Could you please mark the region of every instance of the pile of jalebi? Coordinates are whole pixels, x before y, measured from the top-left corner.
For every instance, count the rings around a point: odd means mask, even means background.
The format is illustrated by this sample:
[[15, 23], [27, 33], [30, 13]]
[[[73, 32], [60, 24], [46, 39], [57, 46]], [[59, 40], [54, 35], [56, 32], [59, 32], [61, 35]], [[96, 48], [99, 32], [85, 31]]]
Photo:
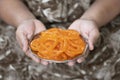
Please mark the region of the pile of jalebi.
[[65, 30], [57, 28], [52, 28], [50, 29], [49, 29], [40, 33], [38, 37], [38, 38], [33, 39], [30, 45], [32, 51], [36, 54], [41, 58], [51, 60], [55, 60], [59, 61], [68, 60], [75, 58], [77, 56], [82, 54], [85, 48], [86, 44], [85, 42], [77, 31], [68, 29], [69, 30]]

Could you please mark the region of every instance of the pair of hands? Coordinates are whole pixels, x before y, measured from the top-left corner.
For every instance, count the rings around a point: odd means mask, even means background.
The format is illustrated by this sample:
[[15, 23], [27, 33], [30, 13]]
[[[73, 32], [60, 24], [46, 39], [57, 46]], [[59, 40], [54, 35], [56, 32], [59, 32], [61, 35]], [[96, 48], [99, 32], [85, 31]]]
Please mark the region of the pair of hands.
[[[35, 54], [31, 53], [30, 49], [29, 48], [29, 42], [32, 38], [35, 35], [40, 32], [44, 30], [46, 30], [46, 29], [43, 23], [36, 19], [32, 19], [34, 20], [27, 20], [20, 24], [17, 29], [16, 33], [16, 37], [18, 42], [20, 46], [26, 54], [26, 55], [32, 59], [36, 62], [40, 63], [44, 65], [46, 65], [49, 63], [43, 60], [40, 60]], [[95, 49], [94, 48], [94, 44], [96, 40], [97, 40], [99, 36], [99, 32], [98, 27], [95, 22], [90, 20], [85, 20], [79, 19], [77, 20], [76, 20], [70, 25], [69, 29], [73, 29], [79, 32], [80, 32], [81, 35], [86, 39], [87, 39], [90, 51], [91, 50]], [[76, 62], [80, 63], [85, 60], [83, 59], [85, 58], [81, 58], [76, 60], [78, 61]], [[73, 64], [74, 66], [75, 61], [70, 61], [72, 62], [68, 62], [68, 65], [72, 66]]]

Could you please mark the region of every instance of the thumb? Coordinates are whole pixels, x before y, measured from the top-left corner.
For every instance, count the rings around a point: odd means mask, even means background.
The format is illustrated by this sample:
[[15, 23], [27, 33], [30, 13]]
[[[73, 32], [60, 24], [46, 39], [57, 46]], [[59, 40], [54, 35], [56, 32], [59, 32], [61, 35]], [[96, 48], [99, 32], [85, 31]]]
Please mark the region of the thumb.
[[27, 37], [24, 33], [19, 35], [19, 40], [22, 46], [23, 51], [26, 52], [28, 49], [28, 42]]
[[38, 20], [34, 20], [35, 26], [35, 31], [37, 31], [33, 34], [37, 34], [42, 31], [46, 30], [45, 25], [41, 22]]

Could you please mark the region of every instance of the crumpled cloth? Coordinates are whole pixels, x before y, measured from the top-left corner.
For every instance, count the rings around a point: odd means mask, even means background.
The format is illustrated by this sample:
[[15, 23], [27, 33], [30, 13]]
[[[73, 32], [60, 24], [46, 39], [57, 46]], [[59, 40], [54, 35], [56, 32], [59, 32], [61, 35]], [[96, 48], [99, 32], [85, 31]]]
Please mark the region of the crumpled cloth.
[[74, 20], [78, 18], [80, 18], [81, 14], [82, 15], [85, 10], [89, 8], [91, 0], [24, 0], [25, 2], [26, 4], [27, 2], [28, 7], [32, 12], [35, 16], [36, 16], [43, 22], [69, 22]]

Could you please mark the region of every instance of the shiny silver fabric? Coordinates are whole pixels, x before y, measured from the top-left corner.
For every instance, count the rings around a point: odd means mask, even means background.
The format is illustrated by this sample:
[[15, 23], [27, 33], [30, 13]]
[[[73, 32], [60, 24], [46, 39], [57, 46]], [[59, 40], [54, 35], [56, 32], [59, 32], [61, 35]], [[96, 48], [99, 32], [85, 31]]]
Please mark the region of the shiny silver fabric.
[[[70, 67], [65, 64], [49, 64], [48, 66], [44, 66], [38, 63], [36, 63], [25, 55], [20, 48], [15, 38], [15, 30], [13, 27], [0, 23], [0, 80], [120, 80], [120, 17], [118, 17], [112, 21], [108, 24], [104, 26], [104, 27], [100, 29], [101, 37], [101, 38], [98, 44], [93, 51], [91, 51], [85, 61], [80, 64], [75, 64], [74, 66]], [[68, 21], [66, 24], [66, 21], [63, 25], [63, 23], [56, 25], [63, 26], [68, 25]], [[31, 1], [40, 1], [38, 0], [25, 0], [32, 4]], [[52, 26], [56, 26], [55, 22]], [[31, 9], [34, 14], [36, 13]], [[81, 0], [84, 1], [86, 0]]]
[[69, 22], [74, 20], [80, 17], [85, 10], [89, 8], [90, 4], [90, 0], [25, 0], [28, 5], [29, 8], [35, 16], [39, 17], [41, 21], [42, 20], [44, 22]]

